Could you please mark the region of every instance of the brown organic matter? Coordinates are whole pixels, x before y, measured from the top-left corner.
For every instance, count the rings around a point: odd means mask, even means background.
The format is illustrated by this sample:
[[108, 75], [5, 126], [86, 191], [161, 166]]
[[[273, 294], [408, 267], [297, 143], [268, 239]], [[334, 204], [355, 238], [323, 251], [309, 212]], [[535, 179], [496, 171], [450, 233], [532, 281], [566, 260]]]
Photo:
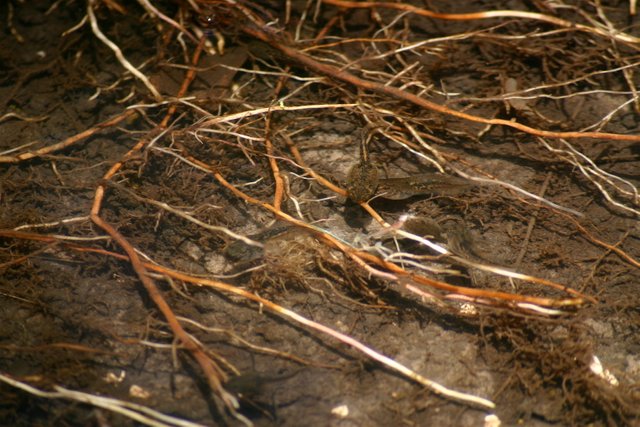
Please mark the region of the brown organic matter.
[[10, 0], [0, 4], [0, 274], [0, 425], [256, 425], [487, 426], [493, 414], [505, 425], [550, 426], [567, 425], [620, 426], [640, 424], [640, 270], [640, 149], [638, 50], [634, 2], [568, 1], [374, 1], [73, 0], [33, 2]]

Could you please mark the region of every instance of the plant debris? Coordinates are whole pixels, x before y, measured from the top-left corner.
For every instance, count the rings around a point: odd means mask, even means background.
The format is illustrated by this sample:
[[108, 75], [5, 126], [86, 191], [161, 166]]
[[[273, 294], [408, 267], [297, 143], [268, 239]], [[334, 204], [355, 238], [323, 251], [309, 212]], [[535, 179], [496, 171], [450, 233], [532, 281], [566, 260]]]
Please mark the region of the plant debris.
[[325, 425], [341, 421], [362, 425], [546, 425], [634, 425], [640, 418], [638, 339], [640, 326], [638, 282], [640, 262], [639, 115], [635, 2], [416, 2], [169, 0], [60, 0], [41, 3], [12, 0], [0, 7], [4, 27], [0, 44], [0, 294], [0, 424], [127, 425]]

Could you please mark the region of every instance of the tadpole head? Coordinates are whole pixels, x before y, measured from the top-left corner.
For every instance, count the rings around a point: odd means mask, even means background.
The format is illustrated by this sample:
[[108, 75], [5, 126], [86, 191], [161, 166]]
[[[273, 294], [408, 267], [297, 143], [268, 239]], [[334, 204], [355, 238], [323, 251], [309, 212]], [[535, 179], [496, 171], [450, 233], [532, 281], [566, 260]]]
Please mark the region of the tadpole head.
[[349, 199], [357, 203], [367, 201], [375, 195], [379, 184], [378, 170], [374, 165], [368, 162], [360, 162], [352, 167], [347, 176], [346, 188]]

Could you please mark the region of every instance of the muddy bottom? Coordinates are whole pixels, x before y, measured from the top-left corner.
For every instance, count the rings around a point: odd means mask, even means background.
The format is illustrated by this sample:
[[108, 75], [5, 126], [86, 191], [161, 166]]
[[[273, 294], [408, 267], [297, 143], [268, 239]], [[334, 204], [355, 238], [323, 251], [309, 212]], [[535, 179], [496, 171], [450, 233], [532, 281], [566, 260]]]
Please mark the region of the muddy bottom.
[[[242, 7], [211, 2], [152, 2], [168, 19], [160, 19], [136, 2], [95, 1], [88, 20], [85, 1], [5, 2], [0, 10], [0, 182], [0, 426], [152, 425], [361, 426], [640, 425], [640, 197], [640, 144], [630, 136], [640, 135], [637, 96], [638, 25], [627, 2], [571, 2], [566, 8], [535, 1], [426, 2], [430, 11], [454, 14], [507, 9], [532, 13], [454, 21], [401, 7], [358, 8], [347, 2], [241, 2]], [[128, 71], [90, 25], [93, 18], [102, 33], [148, 81]], [[470, 116], [435, 111], [412, 98], [420, 98]], [[462, 398], [437, 392], [429, 380], [466, 395]], [[221, 388], [206, 375], [202, 366], [212, 366]], [[116, 234], [136, 251], [133, 257]], [[569, 132], [593, 132], [587, 139]], [[113, 228], [100, 226], [92, 212]], [[146, 408], [175, 418], [159, 418]], [[468, 395], [486, 399], [472, 404]]]

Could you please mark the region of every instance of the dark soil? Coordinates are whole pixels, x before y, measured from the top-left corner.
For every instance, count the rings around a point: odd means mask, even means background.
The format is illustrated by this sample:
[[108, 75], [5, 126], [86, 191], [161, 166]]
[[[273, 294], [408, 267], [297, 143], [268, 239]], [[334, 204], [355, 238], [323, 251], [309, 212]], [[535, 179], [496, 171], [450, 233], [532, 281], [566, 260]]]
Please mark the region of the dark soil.
[[[193, 336], [230, 377], [225, 388], [241, 400], [239, 412], [256, 425], [315, 426], [480, 426], [494, 412], [504, 425], [640, 425], [640, 227], [639, 223], [640, 143], [607, 138], [543, 139], [506, 127], [480, 124], [431, 111], [320, 75], [243, 34], [212, 6], [201, 18], [187, 13], [189, 2], [153, 1], [154, 6], [191, 29], [213, 11], [226, 44], [225, 55], [202, 54], [196, 76], [165, 133], [156, 130], [171, 103], [155, 105], [145, 86], [125, 70], [87, 24], [69, 32], [87, 14], [85, 1], [29, 2], [11, 0], [0, 5], [0, 195], [0, 375], [49, 392], [56, 386], [133, 402], [203, 425], [239, 425], [219, 405], [191, 354], [179, 346], [172, 331], [128, 261], [111, 255], [124, 253], [120, 246], [88, 218], [97, 188], [105, 184], [106, 194], [100, 213], [151, 263], [236, 286], [348, 335], [444, 386], [493, 400], [497, 406], [493, 412], [443, 398], [347, 346], [238, 296], [153, 273], [153, 280], [187, 332]], [[398, 77], [393, 84], [441, 105], [478, 116], [511, 120], [550, 131], [596, 131], [640, 135], [640, 116], [632, 99], [640, 82], [637, 67], [639, 44], [516, 17], [461, 21], [431, 19], [388, 9], [354, 10], [294, 1], [288, 22], [283, 2], [268, 1], [253, 9], [289, 34], [299, 33], [310, 54], [339, 67], [356, 60], [348, 69], [363, 78], [384, 82], [387, 75]], [[559, 299], [570, 294], [460, 265], [407, 240], [394, 240], [357, 204], [319, 184], [296, 163], [288, 145], [295, 144], [309, 168], [345, 189], [369, 121], [380, 126], [366, 147], [381, 179], [436, 173], [434, 163], [475, 176], [492, 176], [569, 209], [562, 211], [495, 183], [388, 192], [370, 203], [388, 223], [397, 224], [407, 212], [421, 219], [428, 235], [469, 261], [502, 266], [565, 285], [598, 300], [549, 315], [516, 308], [513, 304], [479, 302], [466, 314], [455, 300], [419, 298], [400, 283], [376, 276], [319, 237], [234, 194], [210, 173], [187, 159], [197, 159], [253, 198], [272, 204], [275, 184], [269, 158], [276, 159], [287, 190], [281, 210], [353, 246], [381, 256], [400, 250], [422, 256], [423, 271], [405, 261], [404, 268], [454, 285]], [[145, 13], [137, 2], [126, 2], [124, 15], [104, 1], [95, 7], [100, 28], [172, 103], [176, 98], [196, 43]], [[107, 409], [62, 398], [48, 399], [0, 380], [0, 426], [138, 425], [136, 421]], [[420, 6], [447, 13], [509, 9], [543, 13], [592, 26], [584, 16], [600, 19], [594, 3], [571, 1], [572, 7], [554, 9], [545, 1], [479, 1], [467, 2], [430, 1]], [[59, 143], [135, 106], [137, 113], [63, 149], [25, 158], [14, 157]], [[610, 23], [627, 34], [640, 36], [636, 16], [629, 15], [629, 2], [609, 1], [600, 5]], [[349, 103], [350, 107], [261, 112], [240, 119], [211, 123], [202, 120], [278, 105], [286, 107]], [[250, 238], [264, 247], [251, 246], [224, 232], [205, 228], [152, 202], [162, 202], [203, 222]], [[630, 183], [613, 185], [581, 171], [579, 165], [589, 165], [577, 152], [592, 160], [595, 166]], [[474, 34], [383, 56], [399, 39], [407, 44], [465, 33]], [[105, 173], [142, 139], [150, 142], [105, 183]], [[505, 101], [501, 94], [543, 85], [546, 96]], [[610, 377], [591, 371], [595, 355]], [[267, 156], [265, 137], [273, 143], [273, 156]], [[216, 41], [213, 28], [205, 28], [213, 45]], [[326, 25], [326, 37], [312, 41]]]

